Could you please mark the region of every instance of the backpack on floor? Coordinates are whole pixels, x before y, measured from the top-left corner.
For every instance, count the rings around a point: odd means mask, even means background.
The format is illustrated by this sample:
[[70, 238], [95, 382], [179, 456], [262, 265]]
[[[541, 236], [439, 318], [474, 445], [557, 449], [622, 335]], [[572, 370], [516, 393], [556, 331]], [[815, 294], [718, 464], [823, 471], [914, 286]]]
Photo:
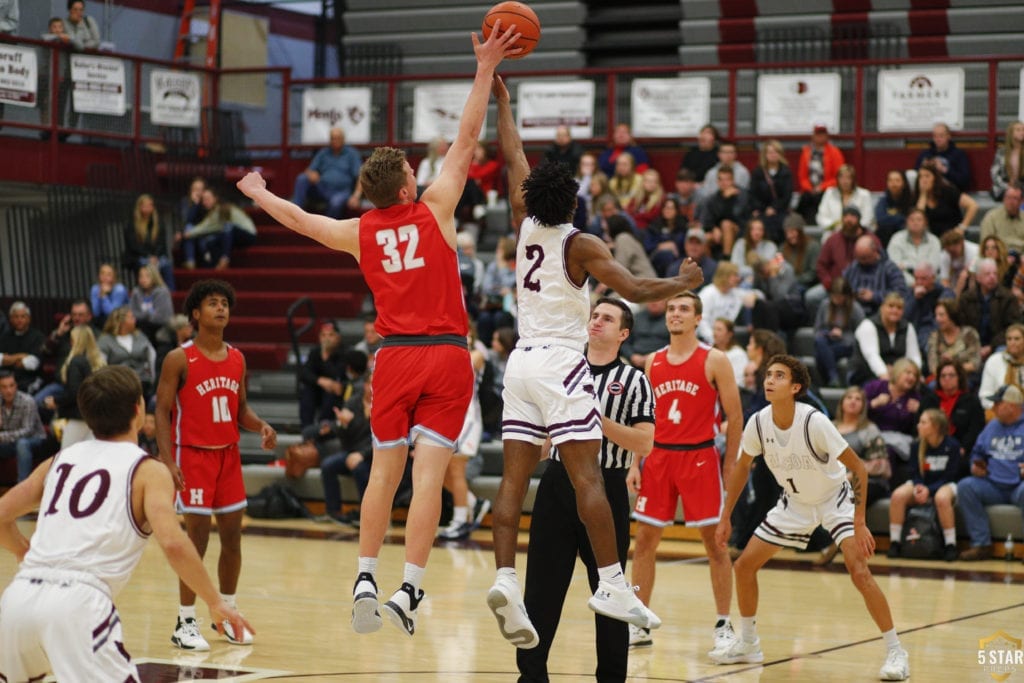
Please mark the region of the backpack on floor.
[[943, 549], [943, 536], [934, 505], [929, 504], [911, 507], [907, 512], [901, 535], [901, 557], [911, 559], [936, 559], [941, 558]]
[[311, 518], [312, 514], [290, 488], [280, 482], [276, 482], [263, 487], [256, 495], [247, 497], [248, 506], [246, 512], [250, 517], [264, 519]]

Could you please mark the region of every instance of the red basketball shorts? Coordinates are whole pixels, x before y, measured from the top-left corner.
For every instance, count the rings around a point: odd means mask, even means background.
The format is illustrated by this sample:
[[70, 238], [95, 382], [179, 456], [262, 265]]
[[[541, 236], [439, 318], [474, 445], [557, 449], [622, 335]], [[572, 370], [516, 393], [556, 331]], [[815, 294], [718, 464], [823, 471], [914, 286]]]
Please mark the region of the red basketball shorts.
[[234, 444], [227, 447], [218, 449], [207, 449], [181, 445], [177, 446], [177, 463], [183, 474], [185, 490], [177, 493], [176, 503], [179, 513], [202, 514], [207, 515], [231, 512], [245, 508], [247, 504], [238, 445]]
[[723, 504], [723, 491], [718, 450], [713, 445], [699, 450], [686, 451], [668, 450], [655, 447], [643, 463], [641, 486], [634, 509], [633, 518], [652, 525], [665, 527], [673, 524], [677, 507], [677, 502], [681, 497], [684, 516], [687, 526], [697, 527], [717, 524], [721, 516]]

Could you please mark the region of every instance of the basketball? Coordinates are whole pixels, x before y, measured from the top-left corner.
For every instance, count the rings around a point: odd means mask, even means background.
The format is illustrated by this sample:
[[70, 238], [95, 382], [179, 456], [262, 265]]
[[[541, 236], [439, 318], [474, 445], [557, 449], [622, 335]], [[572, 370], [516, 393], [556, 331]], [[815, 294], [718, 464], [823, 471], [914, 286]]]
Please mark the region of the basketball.
[[535, 49], [540, 37], [541, 29], [539, 19], [533, 10], [522, 2], [506, 1], [493, 6], [485, 16], [482, 27], [485, 40], [489, 37], [496, 22], [500, 19], [503, 31], [515, 23], [516, 29], [521, 35], [514, 45], [515, 47], [522, 48], [523, 52], [514, 56], [508, 57], [508, 59], [518, 59], [524, 57]]

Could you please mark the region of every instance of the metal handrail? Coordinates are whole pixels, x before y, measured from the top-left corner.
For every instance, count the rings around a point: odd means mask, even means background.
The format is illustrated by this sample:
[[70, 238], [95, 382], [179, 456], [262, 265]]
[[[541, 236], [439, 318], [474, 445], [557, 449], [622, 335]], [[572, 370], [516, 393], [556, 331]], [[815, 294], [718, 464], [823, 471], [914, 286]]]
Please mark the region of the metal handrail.
[[[293, 355], [296, 360], [296, 369], [295, 373], [296, 383], [296, 394], [299, 395], [301, 388], [301, 354], [299, 344], [299, 340], [302, 336], [316, 325], [316, 315], [314, 303], [310, 297], [304, 295], [290, 305], [286, 313], [286, 323], [289, 335]], [[305, 306], [307, 321], [296, 329], [295, 322], [296, 312]]]

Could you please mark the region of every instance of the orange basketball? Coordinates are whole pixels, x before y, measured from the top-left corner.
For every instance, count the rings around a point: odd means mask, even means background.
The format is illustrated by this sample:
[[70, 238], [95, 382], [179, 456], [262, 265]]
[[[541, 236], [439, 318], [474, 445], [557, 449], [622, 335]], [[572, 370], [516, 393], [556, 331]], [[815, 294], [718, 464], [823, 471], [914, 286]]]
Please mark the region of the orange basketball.
[[514, 23], [516, 26], [516, 31], [522, 34], [514, 46], [524, 49], [522, 53], [508, 58], [517, 59], [524, 57], [535, 49], [540, 37], [541, 29], [538, 17], [531, 8], [521, 2], [507, 1], [493, 6], [485, 16], [482, 27], [484, 38], [488, 38], [496, 22], [500, 19], [502, 33]]

